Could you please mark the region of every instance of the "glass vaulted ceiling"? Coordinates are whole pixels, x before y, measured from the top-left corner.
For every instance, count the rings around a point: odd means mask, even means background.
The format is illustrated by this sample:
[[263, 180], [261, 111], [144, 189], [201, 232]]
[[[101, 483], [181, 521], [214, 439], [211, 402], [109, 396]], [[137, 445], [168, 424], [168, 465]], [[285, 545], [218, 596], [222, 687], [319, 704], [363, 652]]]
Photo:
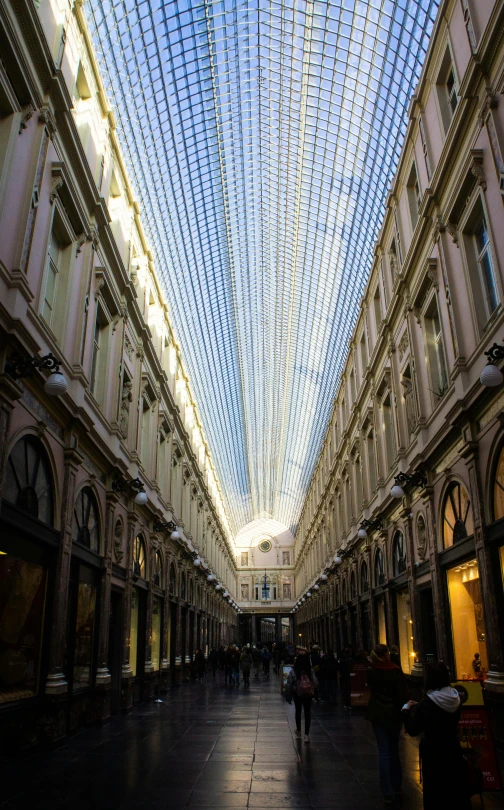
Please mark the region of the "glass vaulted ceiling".
[[116, 108], [119, 132], [128, 167], [143, 207], [143, 216], [235, 532], [258, 516], [272, 516], [294, 531], [327, 425], [338, 380], [372, 259], [372, 246], [381, 222], [386, 191], [396, 166], [405, 129], [407, 106], [424, 58], [437, 9], [435, 0], [318, 0], [177, 0], [89, 0], [88, 15], [105, 81]]

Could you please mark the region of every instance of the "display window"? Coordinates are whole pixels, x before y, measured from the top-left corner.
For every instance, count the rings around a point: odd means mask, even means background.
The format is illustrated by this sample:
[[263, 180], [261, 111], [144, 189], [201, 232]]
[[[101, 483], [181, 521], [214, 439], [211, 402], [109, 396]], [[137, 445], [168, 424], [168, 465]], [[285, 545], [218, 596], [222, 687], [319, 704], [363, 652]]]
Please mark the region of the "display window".
[[409, 592], [405, 590], [396, 593], [396, 602], [399, 642], [399, 647], [401, 666], [406, 675], [410, 673], [415, 659], [413, 631], [413, 627], [411, 613]]
[[501, 569], [501, 574], [503, 585], [503, 589], [504, 587], [504, 546], [501, 546], [499, 550], [500, 561]]
[[495, 472], [493, 500], [494, 500], [494, 520], [498, 520], [504, 517], [504, 446], [500, 452]]
[[474, 679], [484, 679], [488, 670], [488, 664], [482, 600], [478, 565], [476, 558], [458, 565], [447, 571], [447, 579], [451, 617], [453, 644], [455, 659], [456, 677], [461, 680]]
[[130, 627], [130, 652], [129, 661], [130, 667], [134, 677], [137, 673], [138, 636], [139, 628], [139, 596], [137, 588], [133, 588], [132, 591], [131, 614]]
[[47, 584], [47, 569], [44, 565], [18, 558], [5, 551], [0, 542], [0, 704], [33, 696], [38, 693]]
[[160, 667], [161, 637], [162, 600], [157, 597], [153, 597], [152, 610], [152, 625], [151, 648], [151, 661], [154, 671], [158, 671]]
[[378, 643], [383, 644], [387, 643], [386, 623], [385, 602], [384, 597], [379, 597], [376, 601], [377, 627], [378, 633]]
[[93, 656], [93, 648], [96, 613], [96, 585], [94, 572], [85, 565], [80, 565], [77, 586], [77, 598], [75, 631], [73, 678], [73, 692], [90, 686], [92, 678]]

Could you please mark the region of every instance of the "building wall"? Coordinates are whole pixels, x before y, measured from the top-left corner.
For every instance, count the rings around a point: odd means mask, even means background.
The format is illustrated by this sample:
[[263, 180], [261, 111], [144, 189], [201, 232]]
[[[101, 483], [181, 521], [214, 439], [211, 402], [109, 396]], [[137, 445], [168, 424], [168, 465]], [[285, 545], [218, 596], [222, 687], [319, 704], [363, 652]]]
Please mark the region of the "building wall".
[[[0, 404], [0, 518], [2, 530], [0, 562], [2, 627], [0, 677], [0, 737], [20, 746], [56, 737], [77, 726], [148, 697], [189, 674], [194, 648], [224, 643], [236, 637], [236, 613], [227, 600], [236, 597], [236, 567], [230, 530], [218, 482], [141, 223], [141, 213], [130, 184], [115, 133], [115, 122], [101, 82], [80, 3], [46, 0], [36, 3], [13, 0], [0, 8]], [[5, 368], [15, 358], [41, 357], [51, 352], [58, 358], [69, 389], [62, 397], [49, 396], [44, 389], [46, 370], [16, 379]], [[146, 505], [136, 505], [129, 482], [138, 478], [147, 495]], [[178, 531], [154, 529], [155, 521], [174, 522]]]
[[[316, 638], [331, 646], [369, 647], [381, 640], [400, 647], [404, 669], [420, 676], [425, 661], [435, 655], [448, 662], [456, 677], [473, 675], [472, 657], [479, 649], [485, 670], [487, 700], [499, 703], [504, 685], [502, 548], [504, 541], [498, 479], [503, 433], [504, 388], [488, 388], [479, 383], [487, 350], [503, 337], [504, 263], [503, 203], [504, 199], [504, 56], [502, 3], [443, 2], [422, 76], [411, 102], [408, 129], [397, 173], [392, 182], [383, 225], [376, 243], [374, 265], [364, 294], [319, 460], [299, 522], [296, 538], [296, 589], [301, 601], [296, 610], [297, 629], [307, 641]], [[404, 498], [390, 497], [396, 475], [424, 472], [426, 485], [404, 485]], [[461, 588], [472, 597], [472, 616], [465, 605], [468, 633], [460, 622]], [[463, 509], [454, 536], [450, 503], [459, 493]], [[382, 521], [364, 537], [357, 536], [363, 520]]]

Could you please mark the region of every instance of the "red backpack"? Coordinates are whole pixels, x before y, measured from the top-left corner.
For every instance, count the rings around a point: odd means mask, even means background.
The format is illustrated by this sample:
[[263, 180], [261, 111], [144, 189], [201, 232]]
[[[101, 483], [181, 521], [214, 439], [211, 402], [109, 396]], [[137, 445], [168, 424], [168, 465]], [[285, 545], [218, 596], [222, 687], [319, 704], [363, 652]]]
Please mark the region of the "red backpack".
[[300, 677], [297, 682], [296, 690], [299, 697], [312, 696], [314, 695], [314, 687], [312, 682], [308, 675], [304, 672], [302, 672]]

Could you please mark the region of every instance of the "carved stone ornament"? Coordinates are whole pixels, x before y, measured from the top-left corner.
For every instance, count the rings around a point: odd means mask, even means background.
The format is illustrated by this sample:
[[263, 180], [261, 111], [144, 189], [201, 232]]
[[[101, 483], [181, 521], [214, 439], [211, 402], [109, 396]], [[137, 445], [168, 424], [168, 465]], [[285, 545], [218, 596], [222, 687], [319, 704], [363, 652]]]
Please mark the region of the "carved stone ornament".
[[101, 291], [105, 285], [105, 280], [103, 276], [101, 275], [96, 275], [95, 278], [95, 283], [94, 296], [96, 301], [99, 298]]
[[132, 344], [127, 335], [126, 334], [125, 339], [124, 346], [125, 352], [129, 360], [131, 360], [133, 356], [134, 350], [134, 348]]
[[455, 224], [450, 221], [449, 220], [446, 224], [446, 229], [452, 238], [453, 243], [457, 245], [458, 247], [458, 233]]
[[49, 200], [51, 205], [53, 204], [58, 195], [59, 191], [64, 185], [63, 179], [59, 176], [57, 176], [52, 178], [51, 184], [51, 188], [49, 196]]
[[33, 117], [34, 111], [33, 107], [30, 105], [25, 105], [22, 109], [21, 113], [21, 117], [19, 129], [19, 134], [27, 128], [27, 122]]
[[54, 117], [50, 109], [46, 106], [42, 106], [39, 111], [38, 121], [46, 126], [48, 132], [50, 137], [52, 138], [56, 131], [56, 122]]
[[416, 531], [417, 549], [418, 556], [421, 561], [425, 560], [427, 553], [428, 543], [427, 528], [423, 517], [420, 515], [417, 521]]
[[120, 565], [123, 558], [123, 539], [124, 529], [123, 524], [121, 520], [117, 520], [114, 530], [114, 553], [117, 564]]
[[399, 354], [399, 360], [402, 361], [404, 355], [408, 349], [409, 345], [409, 341], [407, 331], [405, 331], [402, 336], [397, 346]]
[[471, 165], [471, 172], [476, 179], [478, 185], [484, 190], [486, 190], [487, 186], [485, 174], [481, 159], [475, 158]]

